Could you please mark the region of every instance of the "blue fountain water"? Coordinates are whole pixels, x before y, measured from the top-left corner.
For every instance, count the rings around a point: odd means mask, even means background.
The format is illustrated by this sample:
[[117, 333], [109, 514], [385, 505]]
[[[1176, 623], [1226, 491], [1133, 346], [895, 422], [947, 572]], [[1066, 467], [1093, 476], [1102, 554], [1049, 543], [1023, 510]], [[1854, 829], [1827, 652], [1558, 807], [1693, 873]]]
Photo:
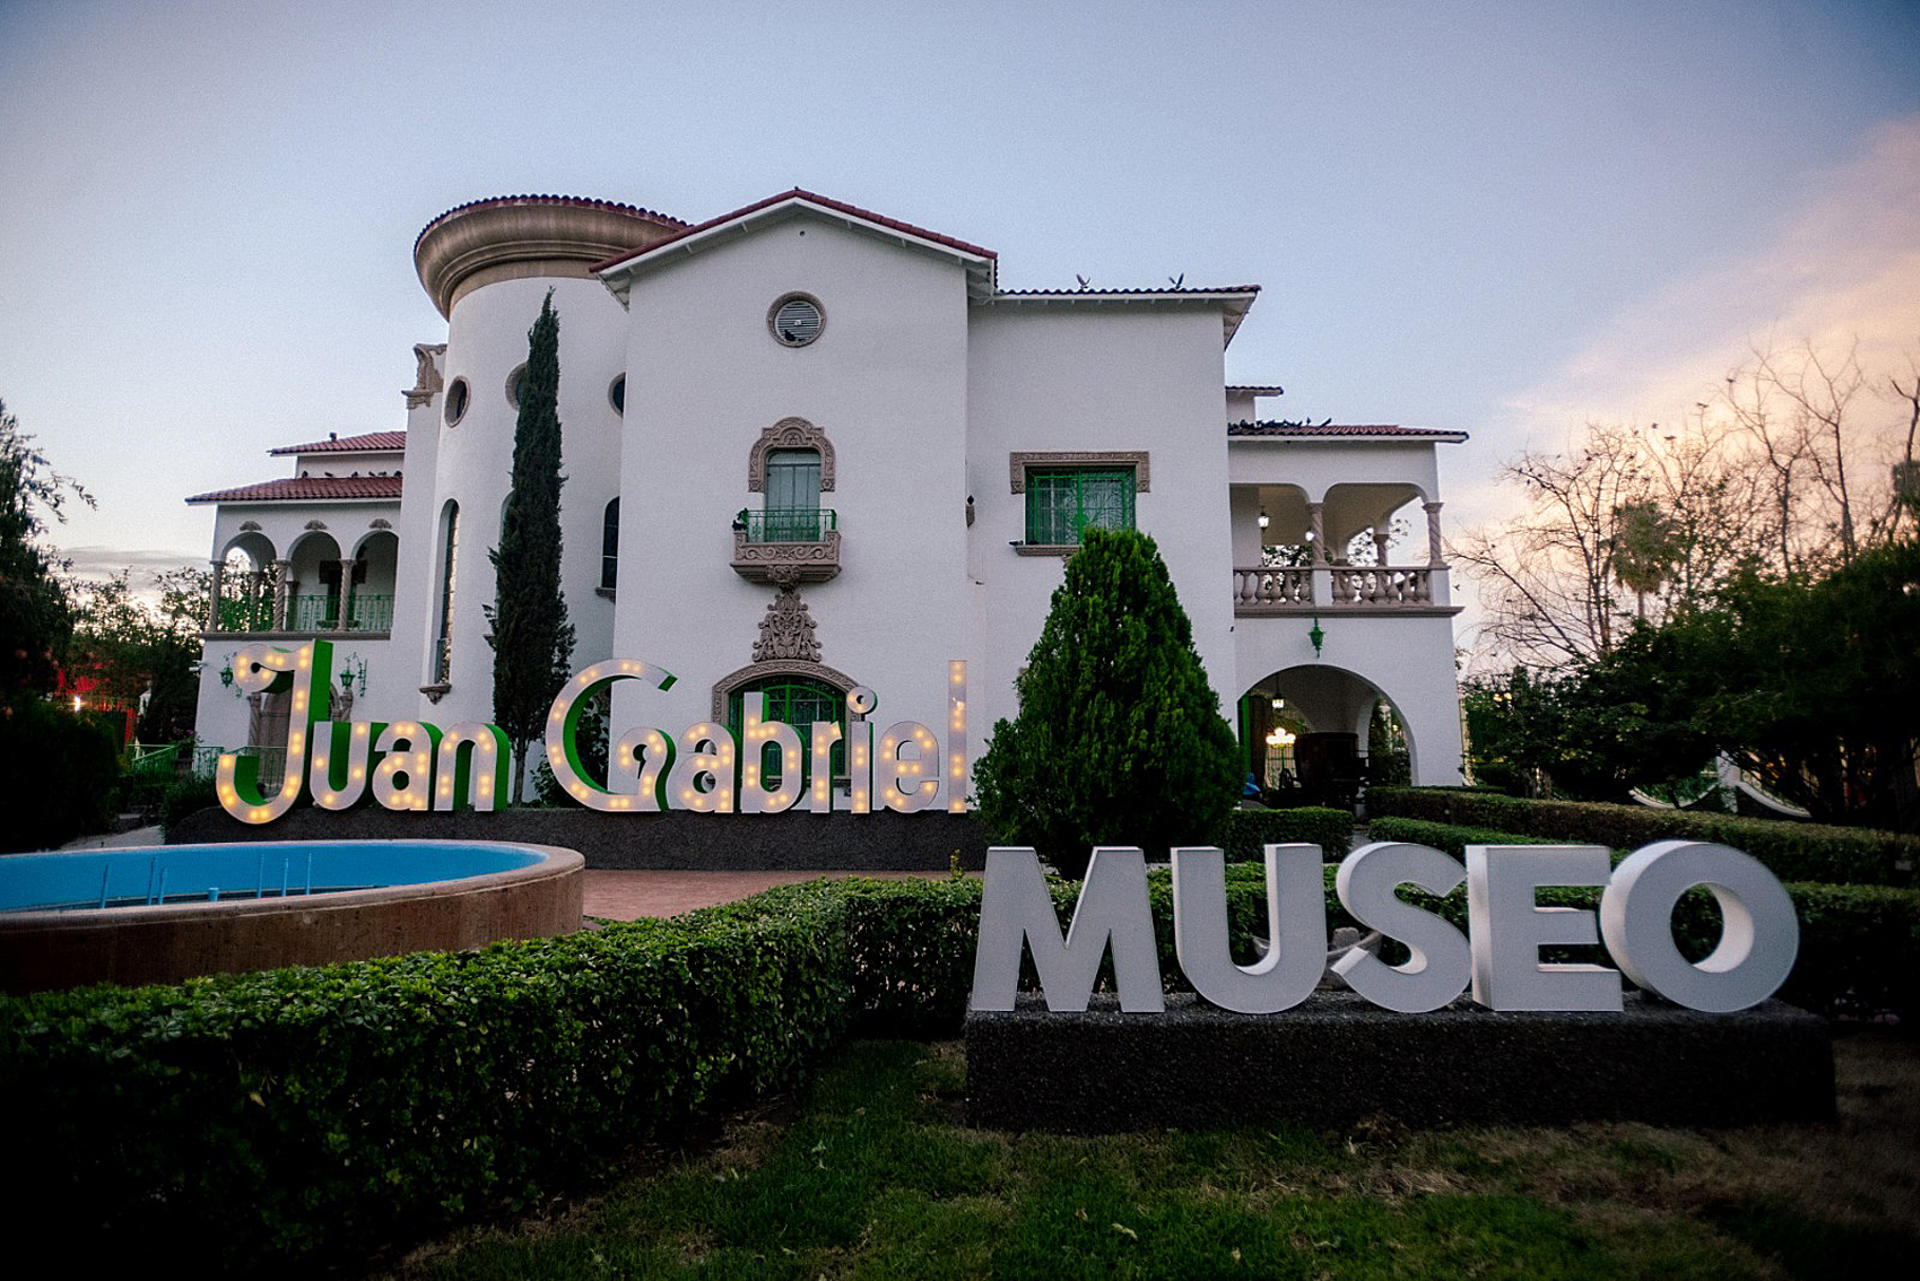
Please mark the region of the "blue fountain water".
[[267, 899], [450, 880], [518, 869], [539, 863], [544, 856], [537, 850], [494, 842], [402, 841], [269, 842], [171, 846], [139, 849], [22, 854], [0, 857], [0, 912], [151, 906], [166, 903]]

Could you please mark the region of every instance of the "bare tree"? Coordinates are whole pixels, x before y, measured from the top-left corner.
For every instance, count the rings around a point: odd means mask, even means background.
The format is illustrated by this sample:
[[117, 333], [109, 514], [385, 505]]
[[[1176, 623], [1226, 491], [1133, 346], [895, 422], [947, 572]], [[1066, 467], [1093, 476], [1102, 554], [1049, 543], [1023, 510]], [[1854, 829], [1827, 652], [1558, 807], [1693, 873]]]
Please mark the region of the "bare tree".
[[1631, 427], [1589, 423], [1584, 444], [1560, 454], [1529, 451], [1502, 467], [1499, 478], [1519, 484], [1530, 498], [1527, 512], [1492, 529], [1468, 531], [1451, 549], [1452, 558], [1480, 583], [1486, 614], [1482, 638], [1517, 661], [1551, 669], [1585, 661], [1610, 650], [1617, 621], [1614, 514], [1648, 500], [1641, 445]]
[[1592, 423], [1562, 452], [1528, 451], [1502, 468], [1500, 477], [1519, 485], [1530, 500], [1526, 512], [1498, 526], [1469, 531], [1450, 546], [1453, 558], [1478, 585], [1485, 617], [1477, 647], [1505, 660], [1552, 669], [1580, 664], [1611, 651], [1624, 628], [1636, 618], [1655, 623], [1707, 601], [1742, 566], [1781, 578], [1821, 575], [1920, 522], [1920, 471], [1913, 454], [1920, 437], [1920, 361], [1909, 355], [1907, 375], [1878, 382], [1863, 366], [1854, 347], [1836, 356], [1807, 344], [1781, 353], [1761, 348], [1677, 428]]

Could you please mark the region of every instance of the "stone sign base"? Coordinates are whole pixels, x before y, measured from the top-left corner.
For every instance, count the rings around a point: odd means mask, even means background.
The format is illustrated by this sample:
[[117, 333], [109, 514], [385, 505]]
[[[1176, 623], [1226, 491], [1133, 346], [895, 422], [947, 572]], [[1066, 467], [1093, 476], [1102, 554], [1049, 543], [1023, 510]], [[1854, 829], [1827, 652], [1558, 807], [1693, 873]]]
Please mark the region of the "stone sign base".
[[1253, 1017], [1221, 1011], [1189, 995], [1169, 995], [1164, 1014], [1122, 1014], [1112, 996], [1095, 996], [1087, 1013], [1049, 1013], [1037, 997], [1022, 996], [1015, 1012], [969, 1012], [965, 1026], [968, 1119], [974, 1126], [1084, 1133], [1285, 1121], [1338, 1129], [1377, 1115], [1415, 1126], [1463, 1124], [1557, 1125], [1581, 1121], [1628, 1120], [1667, 1125], [1708, 1126], [1832, 1118], [1835, 1110], [1831, 1039], [1824, 1020], [1775, 1000], [1736, 1015], [1704, 1014], [1629, 992], [1623, 1014], [1493, 1013], [1463, 999], [1440, 1011], [1415, 1016], [1382, 1010], [1350, 992], [1321, 992], [1294, 1010]]

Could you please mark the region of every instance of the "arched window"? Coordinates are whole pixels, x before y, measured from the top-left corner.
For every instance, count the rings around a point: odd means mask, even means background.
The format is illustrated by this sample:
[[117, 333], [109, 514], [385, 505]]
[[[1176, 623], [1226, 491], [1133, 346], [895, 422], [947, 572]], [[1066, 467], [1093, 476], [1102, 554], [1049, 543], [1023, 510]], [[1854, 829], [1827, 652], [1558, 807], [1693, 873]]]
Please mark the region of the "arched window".
[[[744, 694], [761, 692], [766, 698], [764, 720], [788, 724], [798, 733], [802, 746], [803, 770], [810, 769], [811, 726], [816, 722], [832, 722], [845, 729], [847, 716], [845, 696], [841, 690], [822, 680], [798, 674], [774, 674], [744, 683], [727, 694], [727, 725], [739, 742], [744, 724]], [[782, 778], [779, 745], [767, 742], [762, 748], [761, 772], [768, 786], [777, 785]], [[832, 773], [837, 779], [845, 773], [843, 742], [834, 744], [831, 755]]]
[[620, 498], [616, 497], [607, 503], [604, 510], [600, 586], [603, 591], [611, 593], [616, 589]]
[[433, 659], [434, 683], [444, 685], [450, 683], [452, 644], [452, 627], [456, 574], [459, 506], [457, 502], [449, 501], [446, 506], [443, 524], [443, 553], [440, 570], [438, 621]]

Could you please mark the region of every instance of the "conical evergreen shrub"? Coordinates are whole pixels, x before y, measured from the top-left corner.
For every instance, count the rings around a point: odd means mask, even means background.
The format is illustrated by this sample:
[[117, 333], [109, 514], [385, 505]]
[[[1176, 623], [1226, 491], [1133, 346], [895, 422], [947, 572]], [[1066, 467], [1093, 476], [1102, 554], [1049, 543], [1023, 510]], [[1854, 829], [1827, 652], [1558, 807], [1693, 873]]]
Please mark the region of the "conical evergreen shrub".
[[999, 841], [1034, 847], [1065, 875], [1081, 877], [1095, 844], [1138, 845], [1160, 859], [1171, 845], [1207, 843], [1236, 799], [1241, 770], [1236, 743], [1192, 642], [1191, 626], [1153, 539], [1135, 531], [1089, 528], [1081, 548], [1069, 561], [1040, 637], [1017, 684], [1021, 706], [1016, 720], [997, 722], [988, 750], [975, 765], [975, 783], [982, 814]]

